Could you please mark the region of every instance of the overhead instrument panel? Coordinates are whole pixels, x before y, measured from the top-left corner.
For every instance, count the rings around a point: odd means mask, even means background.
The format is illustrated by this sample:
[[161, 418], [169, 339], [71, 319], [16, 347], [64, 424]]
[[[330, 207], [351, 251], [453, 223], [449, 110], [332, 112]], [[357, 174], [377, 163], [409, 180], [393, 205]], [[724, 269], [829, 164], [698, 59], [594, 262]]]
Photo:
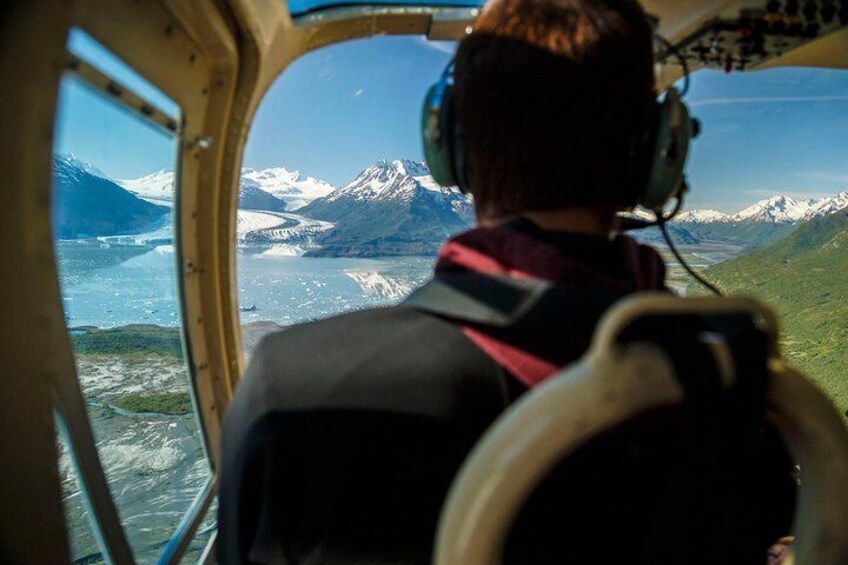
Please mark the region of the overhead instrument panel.
[[[691, 67], [706, 67], [720, 69], [729, 72], [759, 66], [813, 40], [848, 26], [848, 0], [770, 0], [759, 8], [741, 8], [736, 17], [718, 17], [708, 21], [701, 27], [675, 44], [676, 48]], [[661, 60], [670, 57], [671, 53], [667, 51], [660, 54]]]

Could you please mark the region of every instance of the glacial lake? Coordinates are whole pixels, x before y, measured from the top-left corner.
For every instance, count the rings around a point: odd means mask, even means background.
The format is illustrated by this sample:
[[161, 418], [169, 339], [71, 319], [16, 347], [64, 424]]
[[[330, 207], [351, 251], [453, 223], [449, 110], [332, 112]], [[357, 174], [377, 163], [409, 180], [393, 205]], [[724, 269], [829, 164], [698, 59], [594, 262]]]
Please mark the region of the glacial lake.
[[[328, 258], [309, 258], [277, 255], [260, 248], [240, 248], [238, 254], [238, 296], [242, 323], [269, 321], [285, 325], [326, 317], [340, 312], [397, 302], [429, 277], [434, 259], [430, 257], [397, 257], [374, 259]], [[81, 326], [111, 327], [139, 323], [173, 326], [180, 324], [174, 249], [167, 245], [155, 247], [105, 245], [95, 242], [60, 242], [58, 250], [60, 274], [68, 327]]]
[[[238, 297], [242, 324], [265, 321], [286, 325], [327, 317], [342, 312], [398, 302], [430, 276], [434, 261], [433, 257], [392, 257], [373, 259], [336, 258], [312, 258], [278, 255], [272, 249], [247, 247], [238, 249]], [[169, 245], [155, 247], [108, 245], [97, 242], [63, 241], [58, 246], [60, 276], [68, 326], [95, 326], [101, 328], [143, 323], [174, 327], [180, 325], [174, 249]], [[741, 251], [740, 247], [708, 241], [704, 244], [681, 246], [681, 250], [695, 269], [734, 257]], [[669, 266], [669, 284], [678, 289], [687, 278], [671, 256], [659, 246]]]

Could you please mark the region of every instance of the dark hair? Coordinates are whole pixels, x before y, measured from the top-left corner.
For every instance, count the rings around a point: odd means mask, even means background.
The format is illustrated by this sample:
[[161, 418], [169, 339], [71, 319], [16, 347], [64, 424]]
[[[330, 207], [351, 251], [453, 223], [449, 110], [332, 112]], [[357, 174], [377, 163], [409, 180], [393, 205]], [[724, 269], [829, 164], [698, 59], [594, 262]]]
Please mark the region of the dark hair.
[[461, 42], [457, 51], [454, 74], [458, 121], [462, 129], [467, 183], [481, 215], [498, 216], [579, 206], [621, 208], [635, 204], [637, 191], [629, 167], [634, 135], [643, 127], [651, 98], [655, 96], [651, 28], [637, 0], [495, 0], [479, 17], [472, 33]]

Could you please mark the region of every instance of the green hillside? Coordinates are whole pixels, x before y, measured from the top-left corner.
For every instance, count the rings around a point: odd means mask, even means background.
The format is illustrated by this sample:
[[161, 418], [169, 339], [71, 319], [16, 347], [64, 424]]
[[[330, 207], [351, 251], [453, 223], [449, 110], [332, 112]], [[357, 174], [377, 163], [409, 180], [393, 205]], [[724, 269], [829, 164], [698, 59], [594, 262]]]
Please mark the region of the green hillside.
[[752, 294], [765, 300], [780, 313], [784, 354], [801, 368], [831, 396], [843, 417], [848, 418], [848, 209], [837, 213], [816, 219], [802, 225], [790, 235], [767, 247], [707, 269], [704, 274], [724, 291], [737, 294]]
[[92, 327], [79, 327], [71, 328], [71, 334], [75, 355], [117, 355], [127, 361], [144, 361], [146, 356], [152, 354], [178, 361], [182, 359], [183, 352], [179, 328], [164, 327], [146, 324], [132, 324], [124, 326], [106, 329], [100, 329]]

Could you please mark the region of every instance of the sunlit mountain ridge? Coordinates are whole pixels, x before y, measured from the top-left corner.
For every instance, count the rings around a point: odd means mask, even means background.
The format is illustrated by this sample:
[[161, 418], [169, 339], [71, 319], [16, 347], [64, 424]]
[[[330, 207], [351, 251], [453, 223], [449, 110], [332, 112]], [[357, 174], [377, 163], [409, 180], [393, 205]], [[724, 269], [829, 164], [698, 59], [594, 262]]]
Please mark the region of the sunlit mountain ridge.
[[[446, 237], [474, 225], [473, 200], [455, 188], [441, 187], [433, 180], [425, 163], [402, 159], [380, 161], [363, 169], [352, 181], [337, 189], [323, 181], [278, 167], [259, 170], [244, 167], [240, 183], [236, 241], [241, 245], [274, 247], [271, 252], [285, 255], [344, 256], [433, 255]], [[133, 208], [135, 216], [118, 227], [92, 222], [84, 216], [108, 218], [110, 214], [121, 216], [117, 211], [101, 210], [103, 199], [95, 199], [75, 209], [78, 217], [64, 212], [63, 220], [79, 224], [78, 229], [59, 230], [60, 237], [107, 237], [118, 243], [161, 243], [173, 238], [167, 208], [173, 205], [175, 176], [173, 172], [162, 170], [134, 179], [112, 181], [94, 166], [73, 156], [56, 156], [57, 182], [65, 182], [64, 190], [78, 178], [109, 187], [112, 195]], [[758, 201], [734, 214], [708, 210], [685, 211], [669, 224], [672, 235], [679, 244], [696, 244], [701, 241], [719, 241], [756, 249], [788, 235], [805, 222], [848, 207], [848, 190], [825, 198], [799, 200], [786, 195], [778, 195]], [[647, 243], [662, 243], [657, 230], [645, 230], [633, 234]]]
[[[435, 253], [442, 241], [455, 232], [470, 227], [473, 221], [473, 209], [470, 198], [454, 188], [441, 187], [434, 182], [425, 164], [409, 160], [379, 161], [363, 170], [353, 181], [338, 189], [322, 181], [291, 172], [281, 167], [262, 170], [244, 169], [240, 185], [237, 224], [237, 240], [240, 245], [271, 247], [270, 252], [285, 255], [362, 256], [397, 255], [427, 255]], [[138, 178], [113, 181], [98, 176], [99, 182], [108, 183], [127, 198], [145, 205], [155, 205], [164, 212], [173, 205], [175, 176], [173, 172], [162, 170]], [[105, 238], [110, 243], [137, 244], [165, 244], [173, 236], [170, 222], [150, 222], [147, 226], [129, 230], [100, 233], [95, 230], [84, 231], [84, 236]], [[63, 166], [86, 175], [89, 165], [77, 160]], [[299, 203], [307, 203], [294, 213], [289, 210]], [[96, 210], [99, 202], [93, 201], [90, 206]]]
[[778, 195], [758, 201], [735, 214], [727, 214], [713, 210], [696, 210], [684, 212], [672, 221], [672, 225], [684, 228], [699, 240], [722, 241], [741, 245], [748, 249], [756, 249], [777, 241], [790, 234], [800, 225], [848, 207], [848, 190], [837, 194], [817, 199], [797, 200], [787, 195]]
[[308, 217], [335, 223], [336, 227], [319, 238], [320, 248], [310, 252], [311, 255], [333, 256], [430, 255], [435, 254], [442, 242], [452, 234], [470, 227], [475, 219], [470, 198], [455, 188], [441, 187], [434, 182], [425, 164], [408, 160], [379, 161], [364, 169], [353, 181], [324, 197], [315, 200], [298, 212]]
[[680, 214], [674, 221], [685, 223], [740, 222], [750, 221], [754, 222], [793, 223], [822, 216], [848, 207], [848, 190], [836, 194], [816, 199], [798, 200], [786, 195], [777, 195], [758, 201], [733, 215], [709, 209], [687, 211]]
[[53, 159], [53, 174], [52, 183], [53, 193], [52, 220], [55, 236], [61, 239], [73, 239], [86, 237], [137, 234], [160, 227], [168, 213], [168, 209], [141, 199], [107, 178], [96, 168], [77, 159], [72, 155], [55, 155]]

